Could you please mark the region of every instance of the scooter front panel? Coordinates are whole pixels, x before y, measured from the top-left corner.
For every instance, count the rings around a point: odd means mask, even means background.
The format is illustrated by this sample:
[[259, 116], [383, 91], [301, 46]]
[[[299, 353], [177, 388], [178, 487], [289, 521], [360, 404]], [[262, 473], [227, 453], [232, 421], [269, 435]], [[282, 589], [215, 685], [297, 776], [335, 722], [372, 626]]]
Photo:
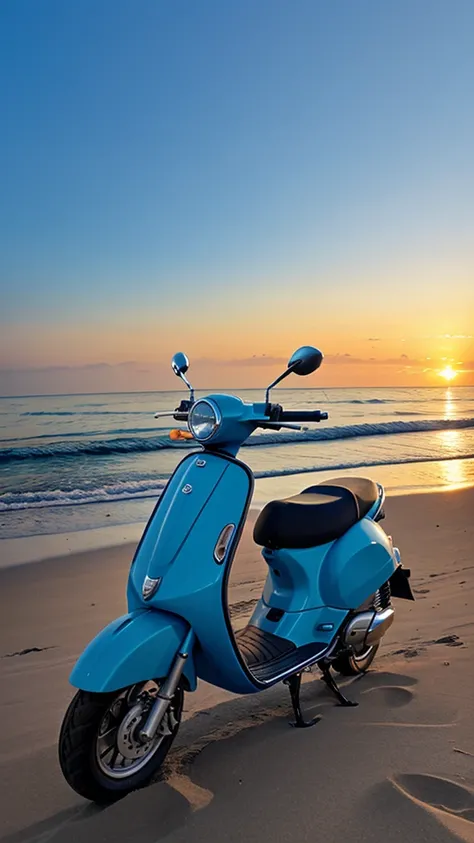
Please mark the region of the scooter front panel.
[[[188, 510], [197, 514], [187, 534], [183, 536], [182, 527], [175, 519], [175, 494], [167, 495], [161, 505], [164, 509], [173, 504], [173, 511], [168, 519], [165, 511], [159, 519], [181, 536], [181, 543], [173, 558], [167, 557], [168, 540], [162, 555], [162, 532], [151, 527], [154, 540], [150, 545], [152, 556], [147, 567], [142, 564], [132, 571], [134, 594], [140, 595], [143, 578], [147, 576], [163, 577], [155, 593], [145, 606], [177, 614], [190, 624], [198, 640], [194, 653], [198, 675], [210, 682], [238, 693], [250, 693], [255, 689], [234, 645], [233, 634], [229, 624], [225, 602], [227, 577], [252, 492], [252, 476], [240, 462], [205, 452], [198, 456], [206, 465], [188, 467], [185, 478], [192, 491], [182, 495], [181, 516], [189, 523]], [[214, 554], [219, 537], [227, 525], [234, 525], [233, 537], [222, 562], [217, 562]], [[209, 483], [198, 483], [207, 472], [210, 478]]]
[[187, 536], [192, 529], [208, 499], [212, 495], [228, 466], [226, 461], [214, 455], [205, 455], [199, 453], [186, 456], [177, 468], [161, 496], [149, 520], [144, 534], [135, 554], [129, 577], [129, 598], [134, 604], [132, 608], [136, 608], [133, 591], [140, 605], [144, 605], [141, 597], [142, 587], [145, 576], [152, 578], [163, 577], [174, 560]]

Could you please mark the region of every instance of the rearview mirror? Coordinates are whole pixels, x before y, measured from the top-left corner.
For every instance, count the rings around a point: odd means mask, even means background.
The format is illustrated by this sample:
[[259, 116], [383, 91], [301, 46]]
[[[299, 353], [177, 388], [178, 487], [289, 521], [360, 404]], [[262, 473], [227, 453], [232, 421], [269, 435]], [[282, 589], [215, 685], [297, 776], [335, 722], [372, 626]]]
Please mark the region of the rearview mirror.
[[300, 376], [305, 376], [310, 374], [317, 370], [320, 367], [323, 360], [323, 355], [321, 351], [316, 348], [308, 346], [304, 346], [295, 351], [288, 363], [288, 368], [294, 373]]
[[288, 362], [287, 369], [277, 378], [270, 384], [266, 391], [266, 402], [269, 403], [269, 398], [271, 389], [292, 373], [302, 376], [308, 375], [314, 372], [320, 367], [323, 360], [323, 356], [322, 352], [314, 347], [308, 346], [304, 346], [295, 351]]
[[194, 402], [194, 392], [193, 388], [186, 377], [186, 373], [189, 368], [189, 359], [184, 353], [178, 352], [172, 357], [171, 366], [173, 371], [186, 385], [190, 391], [190, 398], [191, 402]]
[[185, 354], [181, 352], [177, 352], [173, 357], [171, 362], [171, 366], [174, 373], [179, 377], [183, 376], [188, 371], [189, 367], [189, 360]]

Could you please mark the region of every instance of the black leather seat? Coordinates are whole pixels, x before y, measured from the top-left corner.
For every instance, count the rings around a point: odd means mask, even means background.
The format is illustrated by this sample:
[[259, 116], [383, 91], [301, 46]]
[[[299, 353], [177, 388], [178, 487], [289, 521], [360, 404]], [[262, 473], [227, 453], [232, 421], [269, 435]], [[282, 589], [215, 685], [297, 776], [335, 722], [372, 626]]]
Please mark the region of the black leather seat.
[[339, 478], [308, 488], [298, 495], [268, 503], [259, 515], [254, 528], [254, 539], [257, 544], [273, 549], [284, 548], [307, 548], [321, 545], [334, 540], [342, 535], [369, 512], [379, 495], [377, 484], [367, 478], [353, 477]]

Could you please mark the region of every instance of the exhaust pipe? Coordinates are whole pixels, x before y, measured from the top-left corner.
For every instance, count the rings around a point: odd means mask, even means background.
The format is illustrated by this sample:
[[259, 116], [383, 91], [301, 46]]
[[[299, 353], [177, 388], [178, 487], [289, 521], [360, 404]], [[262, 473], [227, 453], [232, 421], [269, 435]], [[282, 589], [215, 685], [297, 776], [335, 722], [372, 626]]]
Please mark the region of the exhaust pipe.
[[369, 629], [375, 618], [376, 612], [373, 610], [359, 613], [350, 621], [345, 630], [344, 635], [344, 643], [349, 646], [357, 650], [362, 648], [365, 646], [366, 638]]
[[372, 645], [378, 642], [385, 634], [393, 623], [394, 617], [394, 612], [393, 608], [389, 607], [376, 613], [366, 635], [365, 643], [368, 645]]
[[358, 614], [350, 621], [345, 630], [344, 635], [344, 644], [358, 650], [368, 645], [372, 645], [376, 643], [382, 638], [393, 622], [394, 618], [394, 610], [390, 607], [380, 611], [365, 611]]

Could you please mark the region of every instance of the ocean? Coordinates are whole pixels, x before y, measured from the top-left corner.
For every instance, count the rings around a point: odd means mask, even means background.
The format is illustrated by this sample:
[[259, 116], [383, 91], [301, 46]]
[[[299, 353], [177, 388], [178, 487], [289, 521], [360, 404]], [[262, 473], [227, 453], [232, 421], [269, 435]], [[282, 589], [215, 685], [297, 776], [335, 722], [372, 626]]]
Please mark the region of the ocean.
[[[174, 409], [185, 392], [139, 393], [0, 398], [0, 529], [2, 538], [55, 534], [144, 521], [183, 453], [196, 445], [170, 441], [171, 419], [154, 420], [155, 411]], [[279, 497], [327, 476], [327, 472], [361, 473], [387, 483], [394, 491], [474, 485], [474, 387], [449, 387], [438, 388], [314, 389], [276, 389], [271, 396], [286, 408], [321, 409], [329, 412], [329, 420], [304, 431], [255, 432], [240, 450], [240, 458], [250, 465], [257, 479], [258, 501], [271, 494]], [[238, 393], [245, 401], [263, 400], [263, 390], [243, 390]]]

